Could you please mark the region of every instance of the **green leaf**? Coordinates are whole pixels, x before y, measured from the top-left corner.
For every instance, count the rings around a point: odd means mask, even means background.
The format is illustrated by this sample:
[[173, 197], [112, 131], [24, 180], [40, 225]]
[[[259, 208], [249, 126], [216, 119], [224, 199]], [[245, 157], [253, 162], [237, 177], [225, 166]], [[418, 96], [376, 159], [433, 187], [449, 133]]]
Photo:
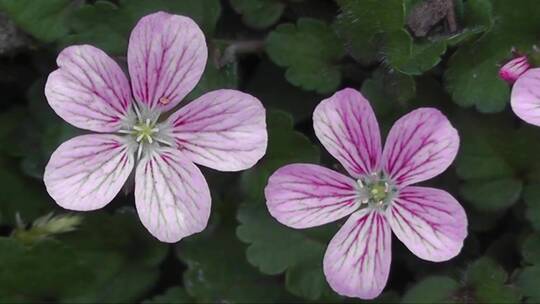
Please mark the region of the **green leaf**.
[[414, 43], [413, 39], [409, 33], [405, 30], [400, 30], [387, 34], [385, 38], [386, 42], [383, 53], [384, 51], [387, 63], [394, 68], [403, 73], [410, 75], [420, 75], [429, 70], [439, 63], [441, 59], [440, 57], [446, 52], [446, 42], [443, 40], [431, 42], [432, 41], [426, 41], [422, 43]]
[[235, 10], [237, 12], [242, 15], [242, 19], [245, 24], [256, 29], [263, 29], [272, 25], [278, 21], [282, 14], [285, 8], [285, 4], [282, 2], [274, 0], [230, 0], [231, 5]]
[[64, 45], [85, 43], [94, 45], [110, 53], [125, 56], [129, 35], [138, 20], [145, 15], [158, 11], [165, 11], [190, 17], [208, 34], [212, 34], [221, 13], [221, 8], [219, 0], [188, 0], [178, 1], [156, 0], [151, 1], [139, 0], [121, 0], [117, 5], [105, 0], [99, 0], [92, 4], [86, 4], [79, 8], [70, 16], [68, 23], [73, 33], [62, 40]]
[[371, 105], [379, 118], [385, 116], [402, 108], [404, 108], [406, 103], [416, 95], [416, 84], [414, 78], [394, 70], [389, 71], [384, 68], [379, 68], [371, 75], [373, 76], [363, 82], [361, 90], [365, 97], [369, 100]]
[[522, 253], [524, 260], [528, 263], [536, 265], [540, 265], [540, 235], [536, 233], [528, 236], [525, 240], [522, 246]]
[[[311, 118], [314, 108], [321, 99], [320, 95], [313, 92], [306, 91], [291, 84], [283, 77], [282, 69], [272, 63], [269, 59], [265, 58], [257, 67], [253, 75], [246, 80], [244, 91], [258, 98], [263, 101], [266, 107], [285, 111], [293, 115], [296, 122], [305, 120]], [[271, 86], [269, 84], [271, 78]]]
[[285, 75], [288, 81], [295, 85], [303, 88], [307, 90], [312, 90], [322, 93], [330, 92], [336, 89], [341, 81], [341, 72], [338, 65], [339, 60], [344, 56], [344, 50], [338, 38], [330, 27], [322, 21], [314, 19], [300, 18], [296, 25], [288, 23], [279, 25], [274, 31], [270, 33], [266, 41], [266, 50], [271, 59], [280, 66], [287, 68]]
[[66, 18], [72, 9], [70, 0], [48, 0], [44, 1], [26, 0], [0, 0], [0, 9], [8, 14], [15, 22], [22, 29], [41, 41], [48, 43], [53, 42], [63, 37], [68, 34], [68, 30], [66, 26]]
[[475, 106], [480, 112], [498, 112], [504, 109], [509, 99], [509, 86], [498, 77], [498, 64], [510, 56], [510, 52], [513, 46], [524, 52], [530, 51], [537, 42], [537, 34], [540, 29], [540, 18], [526, 18], [522, 16], [535, 16], [540, 14], [540, 7], [536, 0], [521, 0], [517, 6], [513, 1], [501, 0], [475, 0], [467, 2], [466, 15], [474, 15], [469, 19], [475, 19], [478, 24], [493, 24], [481, 38], [463, 45], [450, 59], [445, 75], [447, 87], [454, 101], [459, 105], [465, 107]]
[[469, 137], [465, 136], [461, 143], [461, 150], [457, 158], [456, 165], [456, 172], [461, 178], [466, 180], [477, 179], [493, 179], [512, 176], [514, 172], [513, 168], [492, 144], [484, 136], [477, 134]]
[[417, 283], [411, 288], [407, 290], [401, 301], [403, 303], [452, 303], [456, 301], [452, 298], [461, 286], [452, 278], [440, 276], [431, 276], [433, 277], [428, 277]]
[[148, 300], [143, 301], [143, 304], [155, 304], [176, 303], [193, 303], [193, 299], [187, 294], [186, 290], [182, 287], [171, 287], [165, 291], [165, 293], [156, 296]]
[[65, 245], [58, 241], [51, 239], [43, 240], [31, 246], [26, 246], [14, 239], [2, 237], [0, 241], [0, 257], [2, 264], [0, 271], [0, 299], [12, 301], [42, 302], [46, 300], [56, 299], [75, 290], [80, 290], [85, 287], [87, 282], [93, 278], [90, 266], [83, 260], [79, 259], [76, 249]]
[[460, 193], [468, 202], [472, 203], [477, 210], [490, 212], [493, 211], [503, 210], [511, 206], [517, 202], [521, 195], [523, 185], [521, 181], [513, 178], [503, 178], [505, 179], [500, 179], [485, 181], [472, 181], [462, 185], [460, 188]]
[[503, 268], [490, 258], [485, 257], [476, 261], [469, 266], [465, 275], [466, 279], [466, 284], [474, 288], [475, 297], [477, 302], [482, 303], [518, 303], [521, 297], [517, 291], [512, 287], [505, 284], [509, 276]]
[[177, 249], [177, 255], [186, 264], [188, 268], [183, 277], [187, 292], [199, 302], [205, 303], [268, 302], [273, 302], [283, 295], [277, 284], [272, 278], [261, 275], [250, 265], [245, 261], [244, 246], [234, 237], [234, 229], [227, 225], [222, 224], [212, 229], [208, 229], [202, 234], [182, 241]]
[[2, 193], [0, 196], [0, 212], [3, 218], [2, 221], [5, 223], [15, 224], [15, 220], [17, 213], [26, 222], [32, 221], [41, 215], [49, 212], [55, 203], [48, 196], [42, 184], [23, 176], [12, 160], [0, 157], [0, 183], [2, 186]]
[[379, 48], [382, 42], [381, 37], [383, 33], [398, 31], [402, 29], [404, 25], [404, 18], [405, 7], [402, 0], [388, 0], [384, 1], [372, 0], [365, 0], [361, 1], [353, 0], [337, 0], [338, 4], [341, 10], [335, 22], [335, 27], [338, 34], [346, 43], [347, 50], [351, 56], [361, 63], [370, 63], [378, 59]]
[[526, 303], [536, 303], [540, 302], [540, 288], [538, 288], [538, 282], [540, 278], [540, 265], [534, 265], [536, 266], [527, 267], [523, 269], [521, 273], [517, 276], [516, 284], [521, 290], [523, 294], [526, 298]]
[[535, 230], [540, 230], [540, 185], [537, 183], [530, 183], [525, 186], [523, 196], [524, 201], [527, 207], [526, 212], [526, 217], [532, 225]]
[[96, 279], [86, 282], [84, 289], [63, 298], [66, 303], [81, 302], [132, 302], [137, 300], [153, 287], [159, 277], [159, 271], [157, 267], [163, 260], [167, 254], [168, 246], [153, 238], [140, 224], [137, 215], [133, 212], [125, 212], [112, 215], [104, 213], [96, 214], [86, 217], [81, 228], [77, 232], [62, 236], [61, 240], [73, 248], [77, 249], [79, 259], [85, 259], [91, 266]]

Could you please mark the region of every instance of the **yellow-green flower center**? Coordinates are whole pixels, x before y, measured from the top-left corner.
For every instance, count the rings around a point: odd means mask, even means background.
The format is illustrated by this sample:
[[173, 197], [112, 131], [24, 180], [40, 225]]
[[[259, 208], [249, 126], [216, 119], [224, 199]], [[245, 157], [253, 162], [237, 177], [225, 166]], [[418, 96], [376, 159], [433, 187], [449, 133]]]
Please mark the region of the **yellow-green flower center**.
[[393, 183], [386, 178], [380, 173], [375, 173], [370, 175], [362, 177], [358, 181], [359, 201], [360, 199], [361, 203], [367, 205], [372, 208], [377, 208], [386, 209], [395, 197], [397, 193], [397, 189], [393, 185]]
[[139, 123], [133, 126], [134, 131], [133, 133], [135, 137], [137, 142], [141, 142], [146, 141], [149, 143], [153, 143], [153, 138], [152, 138], [155, 133], [159, 132], [159, 128], [155, 127], [150, 120], [151, 119], [146, 119], [146, 121], [142, 122]]
[[388, 186], [383, 182], [378, 182], [372, 185], [371, 184], [370, 195], [372, 200], [377, 201], [383, 201], [386, 197], [388, 193]]

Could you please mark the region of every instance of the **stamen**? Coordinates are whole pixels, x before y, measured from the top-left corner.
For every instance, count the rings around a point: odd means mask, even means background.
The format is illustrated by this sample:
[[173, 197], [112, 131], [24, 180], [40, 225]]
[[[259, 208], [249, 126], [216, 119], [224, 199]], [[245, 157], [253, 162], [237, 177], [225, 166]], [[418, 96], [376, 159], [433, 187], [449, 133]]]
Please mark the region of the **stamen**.
[[146, 126], [150, 126], [151, 121], [150, 120], [148, 117], [145, 122], [146, 122]]
[[137, 142], [141, 142], [142, 138], [145, 137], [145, 134], [143, 133], [139, 135], [136, 139]]
[[144, 129], [141, 127], [136, 125], [132, 127], [134, 128], [133, 129], [137, 131], [141, 131]]
[[173, 143], [170, 142], [166, 140], [162, 139], [158, 137], [156, 139], [155, 137], [156, 141], [158, 141], [160, 143], [167, 145], [171, 147], [173, 146]]
[[119, 130], [118, 133], [125, 134], [133, 134], [136, 132], [129, 130]]
[[140, 120], [141, 117], [141, 114], [136, 103], [133, 103], [133, 107], [135, 111], [137, 116]]
[[153, 140], [151, 136], [150, 135], [146, 135], [148, 141], [151, 145], [153, 142]]
[[137, 159], [140, 160], [141, 158], [142, 153], [142, 149], [143, 143], [141, 142], [138, 146]]
[[151, 129], [151, 133], [152, 132], [154, 133], [159, 132], [160, 129], [156, 127], [156, 128]]

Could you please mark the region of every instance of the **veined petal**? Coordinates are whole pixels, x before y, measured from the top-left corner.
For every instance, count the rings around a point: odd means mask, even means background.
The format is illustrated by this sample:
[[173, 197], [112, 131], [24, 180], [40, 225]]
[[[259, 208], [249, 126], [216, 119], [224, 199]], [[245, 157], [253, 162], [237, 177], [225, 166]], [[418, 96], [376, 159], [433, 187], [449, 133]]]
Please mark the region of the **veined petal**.
[[463, 207], [448, 193], [442, 190], [423, 187], [406, 187], [400, 191], [399, 195], [387, 210], [387, 217], [394, 233], [414, 254], [423, 259], [437, 262], [449, 260], [457, 255], [460, 251], [467, 233], [467, 218]]
[[164, 12], [158, 12], [141, 18], [131, 33], [128, 49], [128, 64], [134, 96], [137, 101], [145, 104], [151, 108], [157, 107], [163, 111], [167, 111], [176, 105], [193, 89], [200, 79], [205, 67], [208, 54], [204, 34], [195, 22], [187, 17], [169, 14]]
[[379, 170], [379, 162], [381, 154], [381, 143], [379, 127], [373, 111], [368, 101], [357, 91], [353, 89], [345, 89], [336, 93], [329, 98], [322, 101], [316, 108], [313, 115], [314, 129], [317, 136], [328, 152], [338, 160], [353, 177], [359, 177]]
[[535, 125], [540, 126], [540, 68], [533, 68], [521, 75], [513, 85], [511, 96], [511, 105], [512, 109], [516, 115], [526, 122]]
[[273, 217], [283, 224], [295, 228], [306, 228], [320, 225], [337, 220], [354, 212], [360, 205], [357, 195], [355, 181], [348, 177], [326, 168], [317, 165], [307, 164], [292, 164], [280, 168], [271, 176], [265, 189], [265, 194], [268, 208]]
[[89, 45], [69, 46], [61, 52], [56, 60], [59, 68], [49, 75], [45, 88], [45, 94], [50, 105], [57, 114], [69, 123], [79, 128], [100, 132], [112, 132], [118, 130], [122, 119], [126, 114], [131, 102], [131, 95], [129, 83], [125, 75], [116, 62], [101, 50]]
[[171, 116], [168, 120], [175, 141], [181, 151], [195, 163], [222, 171], [238, 171], [252, 167], [265, 154], [267, 146], [267, 135], [265, 110], [260, 101], [250, 95], [234, 90], [218, 90], [207, 93], [183, 107]]
[[400, 187], [429, 179], [445, 171], [454, 160], [459, 148], [459, 136], [446, 117], [439, 110], [432, 108], [420, 108], [409, 113], [398, 120], [389, 132], [383, 152], [383, 162], [384, 170]]
[[324, 257], [323, 267], [326, 278], [333, 290], [342, 295], [350, 297], [358, 297], [364, 299], [373, 299], [381, 293], [385, 286], [389, 275], [391, 260], [391, 232], [390, 227], [383, 213], [366, 208], [351, 215], [351, 216], [330, 242]]
[[141, 160], [136, 169], [135, 184], [135, 198], [137, 211], [142, 222], [152, 235], [164, 242], [176, 242], [187, 236], [200, 232], [206, 227], [210, 215], [211, 203], [210, 191], [204, 177], [198, 168], [191, 162], [181, 155], [180, 151], [169, 148], [161, 148]]
[[134, 157], [121, 137], [107, 134], [92, 134], [79, 136], [64, 142], [52, 155], [45, 169], [44, 182], [50, 196], [62, 207], [70, 210], [85, 211], [99, 209], [108, 204], [119, 192], [129, 176], [134, 166]]

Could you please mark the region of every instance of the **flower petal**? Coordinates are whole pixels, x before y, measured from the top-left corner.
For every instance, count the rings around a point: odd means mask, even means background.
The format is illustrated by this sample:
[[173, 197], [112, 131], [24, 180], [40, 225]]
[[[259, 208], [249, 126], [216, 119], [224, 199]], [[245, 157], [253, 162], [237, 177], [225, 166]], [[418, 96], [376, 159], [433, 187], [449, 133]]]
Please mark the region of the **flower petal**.
[[314, 128], [317, 136], [328, 152], [338, 160], [353, 177], [359, 177], [379, 170], [379, 162], [381, 154], [381, 143], [379, 127], [373, 111], [368, 101], [357, 91], [353, 89], [345, 89], [336, 93], [329, 98], [322, 101], [316, 108], [313, 115]]
[[449, 260], [457, 255], [460, 251], [467, 233], [467, 218], [463, 207], [448, 193], [442, 190], [423, 187], [404, 187], [397, 198], [387, 210], [387, 217], [394, 233], [414, 254], [423, 259], [437, 262]]
[[445, 171], [454, 160], [459, 148], [459, 136], [446, 117], [439, 111], [433, 108], [420, 108], [409, 113], [398, 120], [391, 129], [387, 138], [383, 153], [383, 164], [385, 172], [399, 185], [403, 186], [429, 179]]
[[167, 111], [176, 105], [193, 89], [200, 79], [205, 67], [208, 54], [204, 34], [195, 22], [187, 17], [169, 14], [164, 12], [158, 12], [141, 18], [131, 33], [128, 49], [128, 64], [134, 96], [137, 101], [145, 104], [152, 108], [157, 107], [163, 111]]
[[204, 177], [198, 168], [191, 162], [183, 157], [179, 151], [171, 148], [163, 148], [156, 151], [147, 157], [143, 158], [137, 167], [135, 179], [135, 198], [137, 211], [142, 222], [152, 235], [164, 242], [177, 242], [183, 238], [203, 230], [207, 225], [210, 214], [211, 204], [210, 192]]
[[57, 114], [69, 123], [79, 128], [100, 132], [112, 132], [118, 130], [122, 119], [126, 114], [131, 102], [130, 86], [125, 75], [117, 63], [101, 50], [89, 45], [69, 46], [61, 52], [56, 60], [59, 68], [49, 75], [45, 88], [45, 94], [50, 105]]
[[521, 75], [513, 85], [511, 96], [511, 105], [512, 109], [516, 115], [526, 122], [535, 125], [540, 126], [540, 68], [533, 68]]
[[364, 299], [373, 299], [381, 293], [385, 286], [389, 275], [391, 260], [391, 231], [384, 214], [376, 210], [365, 208], [353, 214], [333, 238], [330, 243], [324, 257], [323, 267], [326, 278], [333, 290], [342, 295], [350, 297], [358, 297]]
[[182, 108], [172, 115], [168, 120], [174, 138], [180, 150], [195, 163], [222, 171], [238, 171], [252, 167], [265, 154], [267, 145], [267, 138], [265, 110], [260, 101], [250, 95], [234, 90], [217, 90], [205, 94]]
[[76, 137], [65, 142], [53, 153], [45, 169], [44, 182], [50, 196], [62, 207], [70, 210], [85, 211], [99, 209], [108, 204], [119, 192], [129, 176], [134, 166], [134, 157], [121, 137], [107, 134], [91, 134]]
[[270, 178], [265, 190], [267, 206], [272, 216], [285, 225], [295, 228], [304, 228], [322, 225], [339, 219], [352, 213], [359, 207], [360, 203], [357, 199], [356, 185], [353, 179], [331, 170], [317, 165], [307, 164], [291, 164], [278, 169]]

